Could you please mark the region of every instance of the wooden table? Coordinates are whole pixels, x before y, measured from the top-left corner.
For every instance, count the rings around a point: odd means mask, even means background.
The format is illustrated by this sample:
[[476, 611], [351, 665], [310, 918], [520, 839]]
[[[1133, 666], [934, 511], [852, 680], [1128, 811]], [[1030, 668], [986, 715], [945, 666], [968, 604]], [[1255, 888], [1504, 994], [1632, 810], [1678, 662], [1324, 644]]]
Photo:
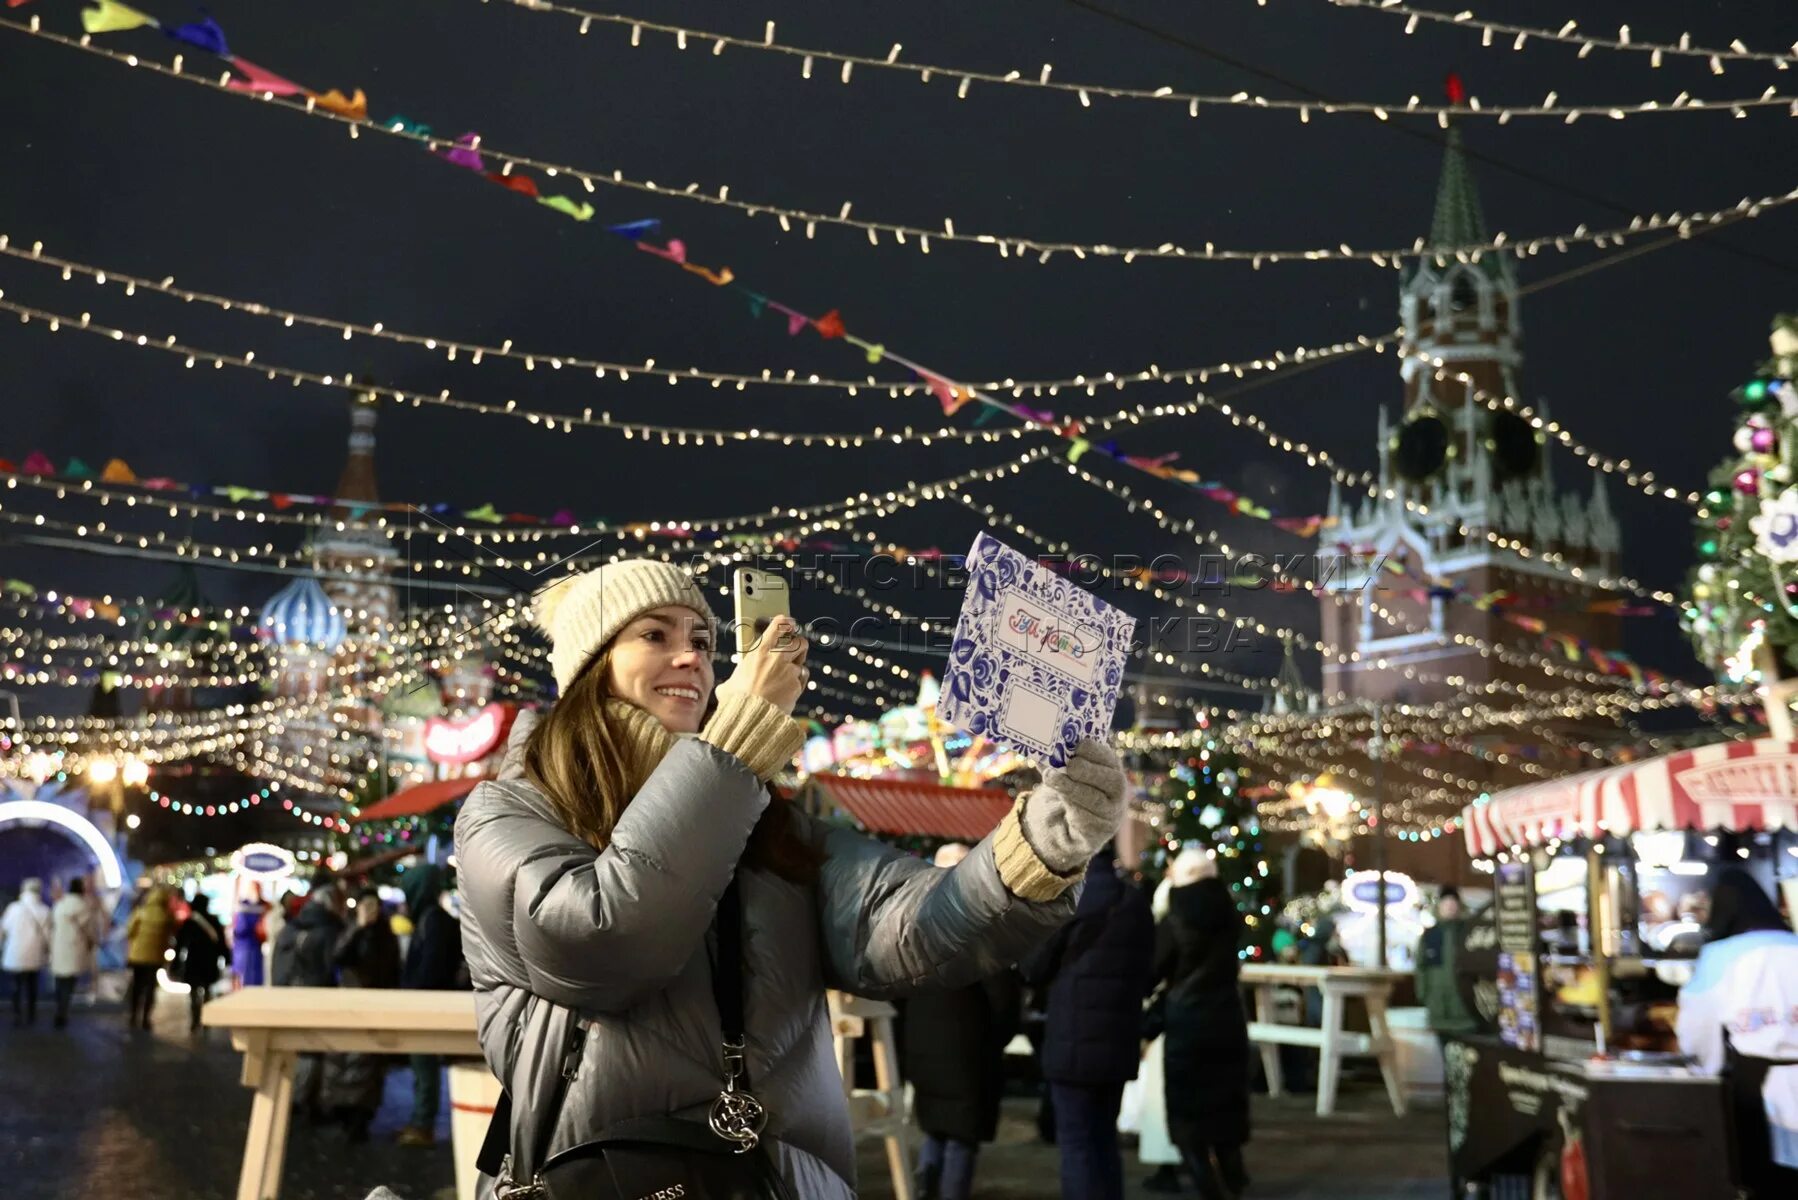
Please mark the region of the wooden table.
[[[1259, 1043], [1270, 1095], [1284, 1093], [1278, 1046], [1301, 1045], [1320, 1049], [1316, 1107], [1317, 1115], [1330, 1115], [1334, 1109], [1343, 1055], [1376, 1056], [1395, 1113], [1404, 1116], [1406, 1105], [1386, 1015], [1391, 989], [1403, 973], [1375, 968], [1275, 965], [1244, 965], [1240, 973], [1241, 982], [1255, 990], [1255, 1019], [1248, 1024], [1250, 1040]], [[1279, 1024], [1275, 1018], [1275, 990], [1281, 986], [1319, 988], [1323, 1000], [1321, 1028]], [[1371, 1033], [1346, 1032], [1343, 1028], [1344, 1011], [1349, 1000], [1359, 1000], [1366, 1007]]]
[[[291, 1112], [296, 1056], [302, 1053], [424, 1054], [451, 1057], [480, 1057], [472, 995], [465, 992], [336, 988], [252, 987], [210, 1002], [203, 1010], [203, 1024], [230, 1029], [234, 1046], [245, 1054], [242, 1084], [255, 1090], [236, 1200], [278, 1200]], [[911, 1175], [902, 1086], [892, 1030], [893, 1007], [832, 992], [829, 996], [834, 1036], [854, 1128], [860, 1134], [884, 1137], [896, 1196], [909, 1200]], [[853, 1089], [852, 1039], [872, 1033], [879, 1089], [866, 1092]]]
[[236, 1200], [278, 1200], [292, 1104], [296, 1055], [303, 1053], [338, 1053], [419, 1054], [461, 1057], [480, 1055], [472, 994], [464, 992], [337, 988], [251, 987], [206, 1004], [201, 1018], [206, 1026], [229, 1028], [234, 1046], [245, 1054], [242, 1084], [255, 1090]]

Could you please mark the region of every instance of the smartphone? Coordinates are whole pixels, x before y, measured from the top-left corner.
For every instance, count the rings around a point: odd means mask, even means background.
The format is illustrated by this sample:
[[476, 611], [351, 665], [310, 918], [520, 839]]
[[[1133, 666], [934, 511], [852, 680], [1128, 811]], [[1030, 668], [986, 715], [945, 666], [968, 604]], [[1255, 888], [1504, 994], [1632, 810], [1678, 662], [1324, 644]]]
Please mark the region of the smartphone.
[[779, 575], [752, 568], [737, 568], [733, 574], [733, 591], [737, 656], [748, 653], [763, 637], [772, 621], [777, 617], [790, 614], [790, 596], [788, 582]]

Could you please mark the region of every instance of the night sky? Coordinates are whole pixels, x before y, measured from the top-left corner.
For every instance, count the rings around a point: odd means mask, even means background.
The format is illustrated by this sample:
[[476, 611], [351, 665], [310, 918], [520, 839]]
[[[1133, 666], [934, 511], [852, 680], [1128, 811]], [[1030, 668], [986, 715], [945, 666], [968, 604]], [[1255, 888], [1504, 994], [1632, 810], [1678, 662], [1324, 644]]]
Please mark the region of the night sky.
[[[88, 263], [350, 321], [597, 358], [856, 377], [869, 369], [854, 349], [802, 335], [601, 232], [599, 225], [655, 216], [702, 261], [809, 312], [839, 308], [851, 330], [959, 378], [1036, 378], [1203, 364], [1389, 331], [1397, 324], [1397, 274], [1368, 265], [1002, 260], [988, 247], [935, 245], [928, 256], [845, 229], [783, 234], [771, 218], [600, 188], [595, 222], [581, 226], [390, 139], [366, 136], [0, 30], [0, 231]], [[847, 87], [822, 63], [808, 82], [795, 59], [649, 36], [633, 50], [628, 31], [476, 0], [215, 0], [210, 9], [244, 58], [317, 87], [367, 88], [373, 117], [400, 115], [544, 159], [802, 208], [922, 225], [1112, 244], [1407, 245], [1428, 226], [1443, 136], [1431, 121], [1212, 109], [1191, 120], [1182, 107], [976, 86], [859, 69]], [[1485, 102], [1606, 101], [1798, 91], [1798, 74], [1741, 62], [1716, 78], [1702, 64], [1547, 46], [1481, 48], [1478, 36], [1306, 0], [1114, 1], [1171, 41], [1062, 1], [835, 5], [641, 3], [633, 14], [756, 38], [772, 17], [784, 42], [956, 66], [1133, 86], [1382, 100], [1437, 99], [1451, 69]], [[1522, 388], [1589, 443], [1691, 488], [1728, 449], [1729, 391], [1765, 354], [1769, 318], [1798, 306], [1798, 217], [1783, 209], [1529, 297]], [[1031, 445], [654, 449], [603, 431], [550, 432], [515, 420], [383, 406], [378, 469], [384, 498], [635, 521], [742, 512], [947, 476]], [[281, 490], [329, 491], [344, 457], [347, 396], [230, 371], [183, 370], [179, 358], [0, 319], [1, 457], [126, 458], [139, 474]], [[370, 373], [399, 387], [708, 427], [840, 430], [939, 422], [934, 401], [779, 388], [734, 392], [466, 362], [75, 282], [28, 264], [0, 260], [0, 286], [11, 299], [317, 371]], [[1525, 235], [1622, 224], [1622, 213], [1711, 209], [1790, 188], [1796, 122], [1776, 107], [1748, 113], [1464, 123], [1489, 226]], [[1357, 470], [1375, 465], [1375, 408], [1401, 399], [1394, 358], [1365, 356], [1261, 385], [1241, 400], [1280, 431], [1327, 448]], [[1289, 513], [1319, 511], [1329, 477], [1205, 412], [1121, 433], [1126, 450], [1162, 454]], [[975, 490], [1045, 532], [1097, 553], [1151, 553], [1179, 545], [1053, 467]], [[1589, 27], [1778, 49], [1798, 38], [1798, 14], [1787, 4], [1584, 0], [1577, 12]], [[1677, 589], [1691, 558], [1686, 512], [1612, 486], [1631, 574]], [[0, 544], [0, 574], [67, 590], [153, 591], [171, 567]], [[1086, 464], [1256, 550], [1296, 552], [1297, 540], [1135, 472], [1088, 458]], [[979, 526], [958, 506], [930, 505], [870, 526], [900, 542], [963, 551]], [[203, 584], [217, 602], [258, 603], [283, 579], [209, 570]], [[1062, 397], [1063, 413], [1189, 397], [1188, 387]], [[78, 34], [78, 0], [39, 0], [0, 15]], [[1695, 672], [1666, 620], [1631, 634], [1658, 664]], [[1524, 284], [1603, 257], [1587, 248], [1522, 263]], [[1242, 605], [1259, 616], [1314, 621], [1313, 601], [1259, 596]], [[1559, 27], [1574, 4], [1506, 3], [1504, 19]], [[112, 47], [168, 59], [170, 43], [144, 30], [107, 36]], [[895, 604], [950, 616], [958, 596], [895, 593]], [[1584, 469], [1561, 454], [1556, 479], [1585, 491]], [[156, 0], [142, 7], [171, 23], [193, 12]], [[1229, 665], [1270, 670], [1265, 653]]]

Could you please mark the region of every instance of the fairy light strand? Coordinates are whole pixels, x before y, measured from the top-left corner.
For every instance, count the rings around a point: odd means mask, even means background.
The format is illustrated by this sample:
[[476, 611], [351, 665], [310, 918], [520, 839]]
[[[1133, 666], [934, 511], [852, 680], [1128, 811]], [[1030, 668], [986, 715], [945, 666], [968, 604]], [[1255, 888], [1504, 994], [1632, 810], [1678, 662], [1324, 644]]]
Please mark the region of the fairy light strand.
[[[1571, 18], [1557, 29], [1481, 19], [1466, 9], [1451, 14], [1412, 5], [1400, 0], [1326, 0], [1331, 6], [1366, 10], [1405, 19], [1405, 33], [1412, 34], [1420, 23], [1433, 23], [1480, 31], [1483, 45], [1491, 46], [1501, 37], [1509, 41], [1511, 50], [1522, 50], [1530, 40], [1578, 46], [1581, 59], [1587, 57], [1593, 49], [1649, 55], [1652, 65], [1658, 68], [1666, 57], [1688, 57], [1706, 60], [1712, 74], [1723, 74], [1725, 62], [1756, 62], [1770, 64], [1782, 71], [1798, 63], [1798, 42], [1789, 53], [1754, 51], [1737, 38], [1724, 48], [1694, 44], [1686, 32], [1675, 42], [1638, 39], [1625, 23], [1614, 36], [1579, 31], [1579, 22]], [[530, 0], [512, 0], [519, 4]]]
[[[1508, 254], [1521, 258], [1552, 250], [1563, 253], [1579, 245], [1608, 246], [1636, 234], [1675, 229], [1681, 237], [1694, 236], [1702, 227], [1755, 216], [1798, 200], [1798, 190], [1756, 198], [1745, 197], [1725, 208], [1689, 214], [1635, 216], [1628, 224], [1594, 232], [1583, 225], [1567, 233], [1522, 238], [1502, 233], [1482, 243], [1453, 247], [1431, 247], [1422, 236], [1405, 248], [1359, 249], [1347, 243], [1316, 248], [1256, 250], [1221, 247], [1211, 242], [1186, 247], [1171, 242], [1133, 247], [1045, 240], [1021, 235], [959, 232], [950, 216], [934, 227], [864, 220], [847, 215], [855, 206], [847, 201], [835, 215], [734, 198], [728, 185], [711, 194], [695, 182], [679, 188], [625, 176], [621, 170], [607, 171], [544, 160], [495, 147], [482, 140], [479, 152], [503, 163], [502, 174], [526, 166], [553, 178], [566, 174], [588, 189], [604, 186], [735, 210], [750, 216], [771, 215], [786, 232], [799, 225], [809, 239], [820, 225], [857, 230], [875, 247], [885, 238], [928, 254], [932, 242], [986, 245], [1004, 258], [1033, 258], [1042, 263], [1059, 254], [1085, 259], [1166, 259], [1249, 262], [1254, 267], [1296, 262], [1358, 261], [1398, 270], [1408, 258], [1474, 262], [1487, 254]], [[341, 125], [354, 136], [365, 130], [437, 150], [450, 148], [449, 140], [316, 107], [312, 100], [294, 101], [269, 93], [232, 90], [222, 80], [187, 72], [180, 61], [174, 66], [37, 29], [0, 18], [0, 27], [42, 38], [132, 67]], [[1358, 107], [1295, 101], [1269, 101], [1263, 106], [1386, 113], [1379, 105]], [[1798, 97], [1771, 95], [1730, 104], [1734, 108], [1780, 106], [1798, 113]], [[1712, 107], [1684, 95], [1670, 106], [1655, 105], [1637, 111], [1693, 111]], [[1585, 111], [1576, 107], [1541, 112], [1575, 119]], [[1624, 110], [1595, 106], [1589, 112], [1617, 117]], [[1436, 112], [1435, 106], [1419, 106], [1406, 111]]]
[[[958, 99], [965, 99], [975, 84], [1026, 89], [1070, 95], [1086, 110], [1096, 98], [1154, 102], [1185, 107], [1192, 117], [1207, 108], [1221, 107], [1300, 112], [1302, 121], [1314, 114], [1361, 113], [1385, 119], [1401, 114], [1440, 117], [1484, 116], [1505, 120], [1521, 117], [1600, 115], [1622, 120], [1624, 116], [1685, 109], [1654, 101], [1562, 106], [1551, 101], [1540, 106], [1463, 104], [1455, 105], [1426, 104], [1414, 95], [1404, 102], [1388, 104], [1366, 101], [1308, 102], [1271, 98], [1246, 92], [1211, 94], [1183, 92], [1167, 86], [1150, 89], [1054, 80], [1052, 64], [1045, 64], [1033, 75], [1015, 70], [1003, 74], [902, 60], [902, 44], [895, 43], [884, 57], [789, 45], [772, 40], [773, 21], [766, 23], [770, 33], [760, 41], [619, 14], [599, 12], [550, 0], [501, 0], [533, 12], [557, 14], [579, 23], [584, 35], [594, 23], [629, 27], [631, 47], [640, 47], [644, 31], [670, 36], [680, 51], [697, 42], [710, 48], [707, 57], [718, 57], [728, 47], [799, 59], [802, 79], [813, 79], [815, 64], [831, 63], [841, 84], [849, 83], [856, 68], [907, 73], [927, 84], [936, 77], [954, 83]], [[1684, 107], [1752, 106], [1753, 101], [1688, 101]]]
[[[173, 275], [151, 278], [48, 253], [41, 240], [21, 241], [0, 232], [0, 255], [54, 269], [66, 283], [81, 275], [101, 286], [118, 285], [129, 298], [143, 291], [218, 309], [331, 332], [348, 341], [361, 336], [443, 352], [448, 361], [482, 365], [487, 358], [512, 361], [532, 372], [540, 368], [591, 371], [601, 380], [705, 383], [710, 388], [788, 387], [839, 390], [855, 397], [864, 392], [907, 398], [931, 395], [928, 384], [917, 381], [881, 381], [870, 375], [857, 380], [766, 369], [754, 374], [661, 365], [653, 358], [634, 364], [592, 359], [573, 354], [518, 348], [510, 338], [497, 345], [464, 341], [445, 335], [395, 330], [384, 322], [360, 323], [301, 312], [257, 301], [177, 286]], [[1156, 364], [1125, 371], [1106, 370], [1060, 378], [987, 380], [971, 384], [984, 390], [1009, 393], [1015, 398], [1057, 396], [1065, 389], [1095, 397], [1101, 388], [1118, 389], [1141, 384], [1202, 384], [1217, 376], [1238, 378], [1370, 350], [1380, 352], [1403, 337], [1403, 329], [1377, 336], [1361, 335], [1352, 340], [1276, 351], [1256, 358], [1165, 369]]]

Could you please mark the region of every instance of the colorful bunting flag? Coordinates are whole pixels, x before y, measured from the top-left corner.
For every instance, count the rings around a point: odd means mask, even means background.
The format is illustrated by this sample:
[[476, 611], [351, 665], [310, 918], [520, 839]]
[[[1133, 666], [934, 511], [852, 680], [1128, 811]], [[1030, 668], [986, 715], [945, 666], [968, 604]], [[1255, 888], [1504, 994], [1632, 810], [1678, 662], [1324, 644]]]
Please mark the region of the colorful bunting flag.
[[839, 312], [835, 309], [831, 309], [814, 323], [819, 335], [826, 340], [839, 339], [844, 337], [847, 331]]
[[564, 213], [578, 222], [590, 221], [596, 211], [592, 203], [578, 202], [565, 195], [538, 198], [538, 203]]
[[639, 250], [677, 264], [685, 264], [687, 251], [684, 242], [679, 239], [670, 239], [666, 247], [658, 247], [645, 241], [639, 241], [635, 244]]
[[41, 451], [33, 451], [26, 458], [21, 468], [22, 474], [42, 476], [54, 476], [56, 472], [55, 464]]
[[478, 150], [479, 137], [477, 133], [470, 132], [461, 135], [449, 149], [439, 152], [443, 157], [454, 165], [478, 172], [485, 172], [484, 161]]
[[[430, 136], [434, 129], [429, 125], [411, 121], [403, 116], [395, 115], [382, 123], [384, 127], [398, 132], [412, 134], [420, 136]], [[238, 59], [238, 64], [243, 61]]]
[[230, 54], [222, 28], [209, 16], [205, 16], [200, 20], [164, 30], [170, 38], [184, 42], [223, 58], [229, 58]]
[[316, 106], [353, 120], [367, 120], [367, 97], [361, 88], [356, 89], [353, 97], [347, 97], [338, 89], [334, 88], [324, 94], [312, 94]]
[[608, 226], [606, 231], [614, 233], [634, 241], [639, 240], [647, 234], [659, 227], [661, 223], [659, 219], [650, 218], [616, 225]]
[[886, 350], [882, 344], [868, 344], [865, 348], [866, 361], [871, 365], [881, 363]]
[[233, 57], [231, 64], [234, 74], [227, 81], [227, 87], [234, 90], [254, 93], [287, 96], [306, 94], [307, 89], [240, 57]]
[[64, 475], [69, 478], [76, 479], [94, 479], [94, 472], [83, 460], [77, 457], [72, 457], [64, 468]]
[[465, 511], [462, 515], [467, 519], [493, 523], [503, 523], [504, 517], [494, 509], [490, 501], [475, 509]]
[[694, 264], [682, 264], [684, 270], [705, 279], [715, 286], [722, 287], [731, 283], [734, 279], [734, 272], [727, 266], [715, 271], [705, 267]]
[[508, 175], [499, 171], [485, 175], [488, 180], [500, 186], [536, 199], [539, 193], [535, 181], [528, 176], [516, 175]]
[[158, 22], [153, 18], [116, 0], [95, 0], [94, 6], [83, 10], [81, 15], [84, 29], [90, 34], [129, 30], [146, 26], [158, 27]]

